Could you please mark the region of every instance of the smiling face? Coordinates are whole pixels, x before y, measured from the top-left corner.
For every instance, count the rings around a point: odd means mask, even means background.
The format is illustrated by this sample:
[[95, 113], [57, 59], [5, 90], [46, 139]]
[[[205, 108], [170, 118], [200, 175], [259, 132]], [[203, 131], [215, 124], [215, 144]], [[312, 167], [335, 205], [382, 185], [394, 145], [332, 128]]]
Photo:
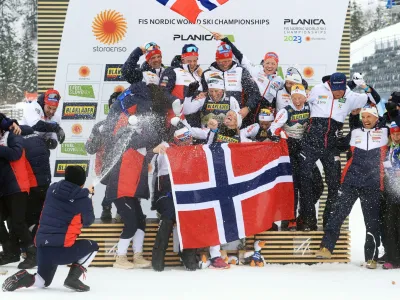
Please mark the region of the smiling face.
[[227, 58], [225, 59], [220, 59], [216, 60], [218, 66], [222, 71], [226, 71], [230, 69], [232, 65], [232, 58]]
[[344, 90], [338, 90], [336, 91], [332, 91], [332, 92], [334, 99], [339, 99], [344, 97], [346, 91]]
[[369, 129], [370, 129], [374, 128], [378, 121], [378, 117], [377, 117], [372, 114], [364, 112], [363, 114], [362, 112], [362, 121], [364, 128]]
[[272, 123], [272, 121], [260, 121], [260, 125], [263, 130], [268, 130], [270, 127]]
[[54, 116], [57, 109], [57, 107], [55, 106], [44, 105], [44, 112], [46, 117], [48, 118], [52, 118]]
[[228, 127], [230, 129], [237, 129], [237, 116], [235, 112], [233, 111], [229, 111], [226, 115], [224, 119], [224, 125]]
[[216, 102], [219, 102], [222, 98], [224, 94], [224, 90], [222, 89], [213, 88], [209, 88], [208, 92], [211, 99]]
[[265, 60], [264, 59], [263, 68], [266, 75], [272, 75], [276, 73], [278, 66], [277, 62], [272, 58], [269, 58]]
[[306, 97], [304, 95], [298, 94], [292, 94], [291, 96], [292, 102], [296, 109], [301, 109], [306, 101]]
[[190, 71], [194, 72], [198, 64], [198, 56], [189, 56], [181, 59], [183, 64], [188, 64]]
[[148, 61], [148, 65], [149, 64], [151, 68], [155, 69], [159, 69], [161, 67], [162, 61], [162, 56], [159, 54], [155, 54], [157, 55], [153, 55]]
[[400, 132], [395, 132], [391, 133], [391, 138], [393, 142], [393, 143], [398, 144], [400, 144]]

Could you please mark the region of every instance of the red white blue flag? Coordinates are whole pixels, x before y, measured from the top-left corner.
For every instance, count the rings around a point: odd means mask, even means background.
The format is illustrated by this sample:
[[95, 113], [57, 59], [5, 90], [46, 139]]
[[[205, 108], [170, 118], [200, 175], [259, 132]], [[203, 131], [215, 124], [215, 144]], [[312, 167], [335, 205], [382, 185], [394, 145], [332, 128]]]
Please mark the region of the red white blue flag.
[[286, 141], [282, 140], [280, 143], [264, 142], [265, 143], [217, 144], [198, 146], [170, 147], [167, 151], [170, 168], [170, 174], [181, 248], [199, 248], [223, 244], [262, 232], [269, 229], [274, 221], [294, 219], [294, 196], [292, 172]]
[[188, 19], [191, 23], [195, 24], [198, 16], [201, 12], [206, 11], [210, 11], [224, 4], [230, 0], [155, 0], [158, 2], [174, 11]]

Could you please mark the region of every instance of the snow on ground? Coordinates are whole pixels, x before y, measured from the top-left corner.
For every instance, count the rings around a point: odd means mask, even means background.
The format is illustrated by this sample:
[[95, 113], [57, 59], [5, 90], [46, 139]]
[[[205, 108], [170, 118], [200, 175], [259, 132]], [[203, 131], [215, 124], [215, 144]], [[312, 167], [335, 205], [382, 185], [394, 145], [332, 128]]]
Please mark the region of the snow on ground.
[[[245, 266], [234, 266], [229, 270], [203, 270], [190, 273], [180, 268], [167, 268], [163, 273], [157, 273], [151, 270], [119, 270], [111, 268], [89, 268], [85, 283], [91, 287], [91, 293], [75, 293], [63, 288], [63, 282], [68, 272], [68, 267], [59, 267], [52, 285], [47, 290], [29, 289], [23, 289], [13, 293], [1, 294], [0, 299], [10, 300], [15, 299], [44, 300], [54, 297], [58, 300], [69, 299], [73, 295], [73, 300], [104, 299], [161, 299], [165, 300], [196, 299], [255, 299], [259, 298], [268, 299], [364, 299], [400, 299], [400, 270], [387, 271], [380, 268], [376, 270], [368, 270], [361, 266], [363, 259], [363, 247], [365, 232], [361, 210], [359, 202], [354, 207], [350, 220], [352, 241], [352, 262], [348, 264], [323, 264], [310, 266], [304, 265], [268, 265], [263, 268], [253, 268]], [[11, 274], [17, 271], [16, 266], [6, 267]], [[4, 280], [7, 276], [0, 276], [0, 285]]]

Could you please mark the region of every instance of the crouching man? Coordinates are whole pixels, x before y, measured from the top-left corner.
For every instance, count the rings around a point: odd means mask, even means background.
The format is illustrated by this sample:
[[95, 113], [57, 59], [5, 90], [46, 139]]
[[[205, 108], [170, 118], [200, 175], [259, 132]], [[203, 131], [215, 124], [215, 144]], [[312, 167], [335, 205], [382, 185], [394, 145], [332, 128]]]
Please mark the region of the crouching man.
[[93, 223], [95, 219], [92, 202], [89, 196], [89, 189], [83, 188], [86, 178], [85, 170], [79, 166], [68, 166], [65, 171], [65, 179], [51, 185], [48, 189], [36, 238], [38, 272], [33, 275], [29, 273], [25, 270], [18, 272], [5, 280], [2, 287], [3, 291], [15, 291], [16, 289], [34, 287], [42, 288], [50, 286], [59, 265], [65, 265], [72, 264], [67, 278], [64, 283], [65, 287], [76, 291], [83, 292], [89, 291], [91, 288], [82, 283], [79, 279], [94, 258], [99, 248], [96, 242], [89, 240], [76, 240], [80, 234], [82, 227], [88, 227]]
[[328, 217], [324, 232], [320, 250], [316, 253], [316, 258], [330, 258], [336, 243], [339, 237], [342, 224], [351, 211], [354, 204], [359, 197], [360, 199], [366, 230], [366, 236], [364, 248], [366, 267], [370, 269], [376, 269], [380, 243], [380, 227], [379, 223], [381, 191], [383, 190], [383, 181], [384, 169], [383, 162], [386, 156], [389, 131], [387, 127], [379, 128], [377, 127], [379, 116], [376, 107], [370, 107], [361, 109], [363, 127], [354, 130], [349, 134], [350, 140], [350, 149], [352, 153], [352, 157], [347, 163], [342, 176], [341, 185], [335, 200], [331, 208], [327, 213]]

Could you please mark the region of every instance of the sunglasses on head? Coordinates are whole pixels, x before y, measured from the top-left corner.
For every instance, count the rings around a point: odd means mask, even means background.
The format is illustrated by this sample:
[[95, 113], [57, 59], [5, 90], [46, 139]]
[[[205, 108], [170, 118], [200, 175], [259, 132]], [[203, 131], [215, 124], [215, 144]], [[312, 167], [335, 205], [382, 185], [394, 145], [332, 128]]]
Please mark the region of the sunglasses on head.
[[145, 49], [147, 52], [150, 51], [157, 49], [160, 49], [160, 45], [159, 47], [156, 43], [153, 42], [151, 42], [145, 45]]
[[175, 137], [176, 140], [181, 142], [185, 142], [191, 139], [192, 137], [191, 133], [188, 131], [180, 135]]
[[191, 47], [187, 47], [185, 52], [187, 53], [190, 52], [198, 52], [198, 48], [195, 46], [189, 46]]
[[61, 97], [57, 94], [48, 94], [47, 97], [48, 100], [54, 100], [52, 101], [56, 100], [59, 100], [60, 98]]
[[223, 53], [227, 53], [231, 51], [231, 47], [229, 45], [225, 44], [224, 45], [220, 45], [217, 49], [218, 52]]

